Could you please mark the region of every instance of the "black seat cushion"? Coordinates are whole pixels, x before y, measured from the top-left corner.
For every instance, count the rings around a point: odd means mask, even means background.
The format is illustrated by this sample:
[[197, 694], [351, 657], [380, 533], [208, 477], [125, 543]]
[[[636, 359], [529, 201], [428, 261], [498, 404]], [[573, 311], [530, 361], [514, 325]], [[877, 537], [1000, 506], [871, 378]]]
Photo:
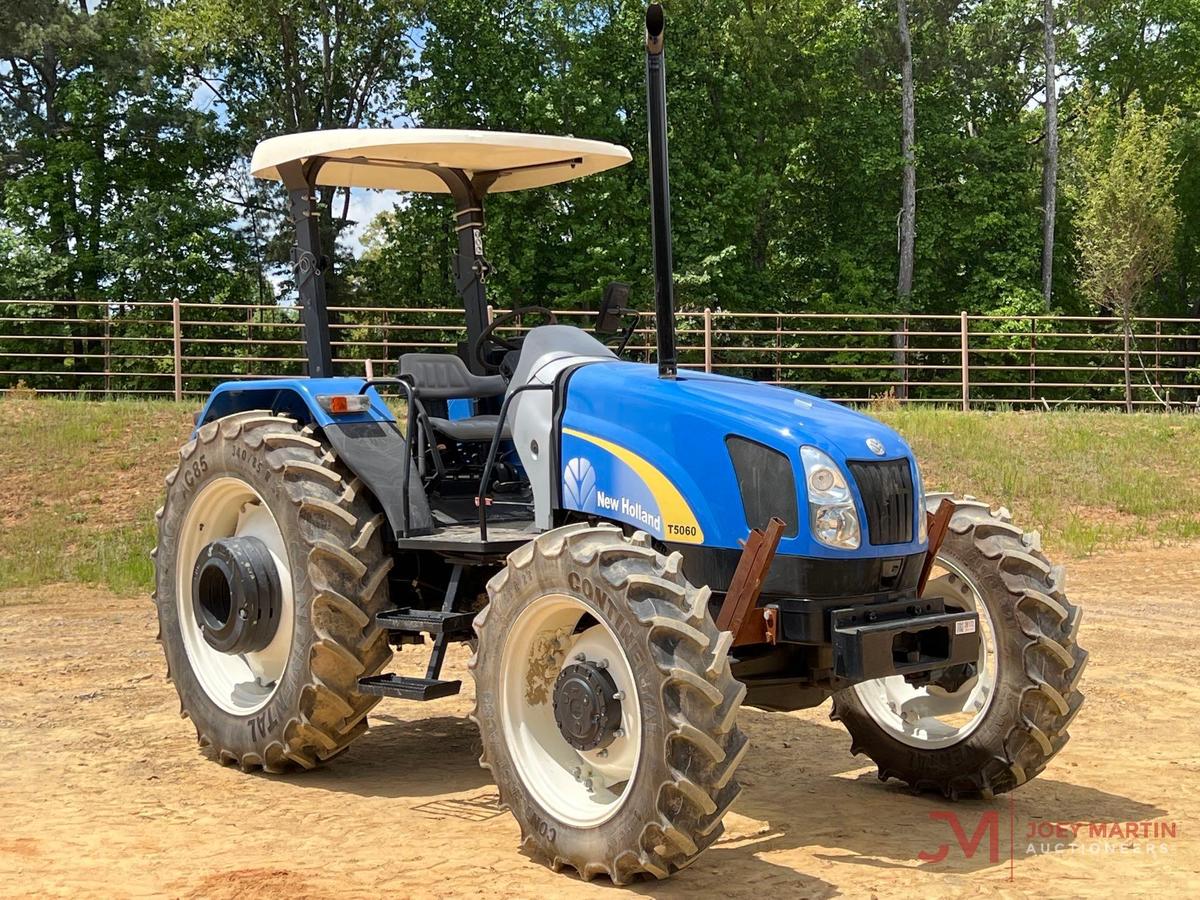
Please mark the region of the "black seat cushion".
[[434, 353], [409, 353], [401, 356], [400, 363], [401, 374], [410, 376], [419, 396], [425, 400], [440, 400], [493, 397], [503, 395], [506, 381], [498, 375], [483, 376], [472, 373], [462, 359], [452, 354]]
[[[495, 433], [499, 417], [495, 415], [479, 415], [460, 419], [449, 419], [429, 416], [429, 421], [434, 430], [458, 441], [491, 441]], [[507, 440], [512, 438], [510, 423], [506, 420], [502, 437]]]

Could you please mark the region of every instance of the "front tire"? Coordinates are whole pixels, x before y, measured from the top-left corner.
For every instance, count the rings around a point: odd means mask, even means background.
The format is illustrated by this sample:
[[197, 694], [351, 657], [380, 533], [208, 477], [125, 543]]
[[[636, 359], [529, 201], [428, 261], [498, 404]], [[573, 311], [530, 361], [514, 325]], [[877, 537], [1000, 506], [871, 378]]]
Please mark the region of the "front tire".
[[[155, 598], [168, 673], [179, 693], [182, 715], [193, 720], [201, 747], [210, 747], [222, 763], [272, 772], [312, 768], [342, 751], [367, 728], [366, 715], [379, 699], [356, 690], [358, 677], [377, 674], [392, 657], [385, 633], [373, 620], [388, 598], [386, 578], [393, 561], [383, 553], [380, 531], [384, 517], [372, 510], [359, 483], [323, 444], [291, 418], [257, 411], [236, 414], [204, 425], [180, 451], [180, 465], [167, 476], [167, 500], [158, 513]], [[213, 615], [228, 622], [232, 614], [228, 603], [207, 612], [196, 605], [195, 567], [216, 541], [259, 538], [270, 552], [280, 587], [279, 620], [268, 645], [250, 652], [217, 650], [203, 637]]]
[[[898, 676], [860, 684], [835, 694], [831, 718], [842, 721], [852, 737], [851, 752], [868, 756], [876, 763], [881, 781], [895, 776], [917, 790], [939, 791], [950, 799], [974, 795], [990, 796], [1011, 790], [1037, 776], [1069, 740], [1068, 727], [1084, 701], [1078, 688], [1088, 654], [1076, 643], [1082, 611], [1065, 597], [1063, 568], [1052, 565], [1040, 549], [1040, 539], [1015, 527], [1006, 509], [995, 510], [971, 498], [957, 499], [947, 534], [938, 552], [935, 568], [924, 595], [941, 597], [950, 608], [975, 608], [979, 612], [982, 653], [973, 675], [960, 684], [914, 688]], [[931, 511], [948, 495], [931, 495], [926, 499]]]
[[[482, 765], [493, 773], [502, 800], [521, 826], [523, 848], [558, 869], [569, 864], [587, 881], [602, 873], [620, 885], [647, 874], [661, 879], [689, 864], [722, 833], [722, 818], [740, 791], [733, 774], [748, 745], [735, 720], [746, 689], [730, 675], [727, 636], [717, 630], [707, 610], [709, 591], [691, 586], [680, 572], [681, 557], [657, 554], [644, 532], [627, 539], [616, 526], [575, 524], [545, 533], [510, 555], [506, 567], [488, 583], [489, 604], [474, 620], [479, 645], [469, 664], [476, 683], [477, 705], [471, 717], [480, 728], [483, 746]], [[572, 695], [561, 687], [574, 672], [576, 699], [610, 677], [607, 703], [584, 698], [595, 729], [581, 741], [558, 723]], [[591, 743], [608, 740], [596, 750]]]

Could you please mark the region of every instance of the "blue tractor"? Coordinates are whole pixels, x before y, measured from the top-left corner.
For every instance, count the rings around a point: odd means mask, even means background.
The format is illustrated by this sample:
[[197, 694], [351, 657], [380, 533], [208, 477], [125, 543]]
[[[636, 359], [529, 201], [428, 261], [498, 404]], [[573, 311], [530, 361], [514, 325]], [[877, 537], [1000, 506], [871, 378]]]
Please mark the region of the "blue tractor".
[[[533, 855], [620, 883], [677, 872], [716, 840], [739, 788], [735, 773], [748, 748], [736, 720], [742, 704], [786, 712], [833, 700], [833, 714], [851, 733], [851, 751], [872, 757], [881, 775], [950, 797], [1007, 792], [1036, 776], [1067, 741], [1087, 654], [1076, 644], [1081, 611], [1065, 597], [1063, 574], [1001, 508], [925, 492], [916, 460], [901, 436], [869, 417], [800, 392], [677, 368], [673, 324], [662, 11], [652, 4], [647, 15], [647, 80], [658, 365], [620, 359], [636, 316], [625, 304], [627, 288], [611, 285], [592, 331], [557, 323], [550, 307], [524, 307], [490, 319], [485, 292], [483, 199], [491, 192], [531, 188], [598, 172], [631, 160], [623, 147], [571, 138], [424, 129], [328, 131], [267, 139], [254, 154], [254, 174], [282, 181], [289, 192], [297, 237], [293, 256], [308, 354], [308, 378], [225, 382], [211, 394], [168, 482], [158, 525], [156, 601], [169, 672], [201, 744], [224, 763], [271, 772], [312, 768], [340, 753], [368, 728], [368, 714], [382, 696], [424, 702], [459, 692], [461, 682], [440, 677], [448, 644], [469, 642], [483, 758]], [[314, 189], [325, 184], [450, 193], [455, 203], [456, 281], [466, 314], [466, 341], [457, 353], [410, 353], [400, 358], [398, 378], [370, 379], [334, 375]], [[433, 640], [424, 675], [388, 673], [394, 647]], [[402, 424], [377, 391], [385, 387], [405, 398]]]

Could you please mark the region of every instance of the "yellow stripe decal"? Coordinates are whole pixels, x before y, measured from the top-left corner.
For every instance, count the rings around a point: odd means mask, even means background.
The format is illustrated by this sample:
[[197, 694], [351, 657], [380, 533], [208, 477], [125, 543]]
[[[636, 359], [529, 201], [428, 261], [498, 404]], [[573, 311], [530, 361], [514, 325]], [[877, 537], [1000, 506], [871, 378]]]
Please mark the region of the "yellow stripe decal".
[[588, 442], [605, 450], [623, 462], [643, 480], [658, 506], [663, 519], [665, 539], [673, 542], [699, 544], [703, 542], [703, 533], [690, 507], [673, 483], [648, 461], [625, 448], [610, 441], [569, 428], [564, 428], [563, 432]]

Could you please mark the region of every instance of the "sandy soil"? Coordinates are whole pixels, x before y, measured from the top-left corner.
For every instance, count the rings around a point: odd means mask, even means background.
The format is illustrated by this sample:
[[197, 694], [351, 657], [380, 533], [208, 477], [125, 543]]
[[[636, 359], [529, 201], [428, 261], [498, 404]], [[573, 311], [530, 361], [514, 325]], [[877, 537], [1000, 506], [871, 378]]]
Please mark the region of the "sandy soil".
[[[149, 600], [65, 585], [0, 597], [0, 732], [6, 750], [0, 772], [4, 824], [0, 831], [0, 893], [20, 895], [159, 895], [234, 898], [265, 896], [615, 896], [612, 886], [554, 874], [517, 852], [517, 825], [495, 807], [496, 793], [477, 763], [469, 694], [420, 706], [387, 699], [377, 708], [372, 731], [336, 762], [315, 773], [284, 777], [250, 776], [220, 766], [198, 749], [164, 673]], [[744, 790], [720, 843], [674, 880], [630, 889], [651, 896], [865, 897], [870, 896], [1200, 896], [1200, 662], [1195, 600], [1200, 576], [1200, 546], [1096, 558], [1071, 565], [1071, 593], [1087, 607], [1082, 636], [1093, 657], [1083, 685], [1089, 700], [1072, 728], [1073, 740], [1042, 778], [1001, 799], [948, 805], [938, 798], [912, 796], [849, 755], [847, 734], [827, 719], [827, 707], [787, 716], [746, 710], [741, 718], [754, 746], [741, 771]], [[1085, 824], [1075, 847], [1068, 835], [1027, 838], [1031, 827], [1053, 835], [1053, 823], [1121, 823], [1122, 837], [1094, 838]], [[967, 842], [983, 822], [979, 849], [968, 859], [941, 813], [957, 813]], [[466, 677], [460, 652], [451, 658], [452, 677]], [[937, 863], [920, 859], [944, 843], [948, 853]], [[994, 814], [997, 854], [990, 854], [989, 814]], [[420, 655], [410, 649], [400, 665], [416, 669]]]

